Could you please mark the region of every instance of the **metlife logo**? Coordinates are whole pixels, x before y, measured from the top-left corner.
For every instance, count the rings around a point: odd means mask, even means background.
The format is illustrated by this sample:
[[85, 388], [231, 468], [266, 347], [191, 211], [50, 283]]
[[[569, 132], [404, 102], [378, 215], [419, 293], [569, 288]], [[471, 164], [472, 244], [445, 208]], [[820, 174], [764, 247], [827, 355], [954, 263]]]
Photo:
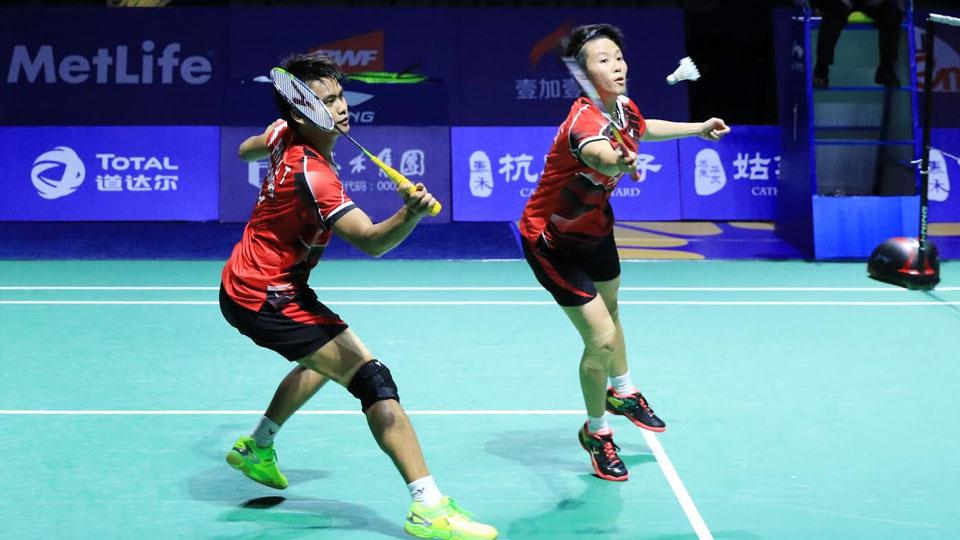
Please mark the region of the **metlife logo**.
[[59, 54], [53, 45], [44, 44], [37, 47], [21, 44], [14, 45], [9, 61], [6, 79], [7, 84], [40, 83], [49, 85], [62, 83], [74, 85], [86, 83], [128, 85], [172, 84], [182, 82], [191, 85], [203, 85], [210, 81], [214, 69], [211, 60], [201, 55], [182, 56], [182, 47], [180, 43], [158, 44], [151, 40], [145, 40], [138, 46], [118, 45], [111, 47], [99, 47], [94, 51], [71, 51]]
[[229, 65], [229, 56], [225, 48], [227, 26], [223, 24], [223, 12], [210, 9], [184, 10], [155, 10], [4, 8], [0, 22], [0, 125], [52, 125], [93, 126], [116, 125], [215, 125], [222, 123], [225, 105], [223, 89]]

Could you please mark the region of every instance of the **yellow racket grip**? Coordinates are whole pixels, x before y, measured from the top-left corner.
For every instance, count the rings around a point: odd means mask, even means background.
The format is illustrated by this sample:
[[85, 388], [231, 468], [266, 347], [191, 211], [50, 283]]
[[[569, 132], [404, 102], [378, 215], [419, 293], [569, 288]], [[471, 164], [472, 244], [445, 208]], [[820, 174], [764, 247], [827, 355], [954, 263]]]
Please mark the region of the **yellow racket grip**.
[[[620, 132], [615, 126], [612, 130], [615, 138], [619, 144], [620, 148], [620, 152], [623, 157], [627, 157], [627, 151]], [[639, 172], [634, 169], [630, 174], [631, 178], [634, 180], [639, 180]]]
[[[368, 154], [369, 158], [386, 173], [389, 178], [402, 190], [409, 194], [415, 190], [415, 184], [397, 171], [372, 154]], [[429, 208], [431, 217], [439, 214], [442, 208], [440, 202], [435, 200]]]

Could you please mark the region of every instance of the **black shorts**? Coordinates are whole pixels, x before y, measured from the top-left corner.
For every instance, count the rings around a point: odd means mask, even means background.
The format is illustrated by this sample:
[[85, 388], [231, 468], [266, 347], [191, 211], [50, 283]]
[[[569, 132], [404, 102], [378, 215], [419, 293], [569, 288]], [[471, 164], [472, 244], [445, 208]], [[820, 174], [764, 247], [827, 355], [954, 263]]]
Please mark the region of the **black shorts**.
[[250, 338], [257, 344], [280, 354], [291, 362], [310, 355], [344, 331], [348, 326], [339, 316], [318, 300], [316, 295], [311, 289], [306, 288], [280, 294], [271, 293], [258, 312], [252, 311], [237, 304], [225, 291], [221, 285], [219, 301], [223, 317], [242, 334]]
[[524, 255], [539, 282], [554, 298], [559, 305], [566, 307], [584, 305], [597, 296], [597, 291], [593, 283], [613, 280], [620, 275], [620, 261], [612, 232], [600, 242], [593, 250], [584, 252], [548, 248], [541, 235], [535, 245], [530, 245], [525, 238], [522, 242]]

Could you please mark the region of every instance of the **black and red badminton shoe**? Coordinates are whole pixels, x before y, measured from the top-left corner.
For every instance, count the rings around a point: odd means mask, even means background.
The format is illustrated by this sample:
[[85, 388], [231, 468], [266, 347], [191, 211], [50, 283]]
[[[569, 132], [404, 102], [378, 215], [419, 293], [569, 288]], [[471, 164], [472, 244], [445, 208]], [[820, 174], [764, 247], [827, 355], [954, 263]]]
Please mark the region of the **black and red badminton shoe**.
[[666, 430], [666, 424], [656, 416], [644, 397], [639, 391], [628, 395], [617, 394], [611, 386], [607, 391], [606, 404], [606, 410], [611, 414], [624, 416], [637, 426], [655, 432], [662, 432]]
[[603, 479], [613, 481], [626, 481], [629, 476], [626, 466], [618, 455], [619, 448], [613, 441], [613, 434], [612, 430], [607, 429], [597, 433], [590, 433], [587, 428], [589, 424], [585, 423], [578, 433], [578, 437], [581, 445], [590, 455], [593, 468], [596, 475]]

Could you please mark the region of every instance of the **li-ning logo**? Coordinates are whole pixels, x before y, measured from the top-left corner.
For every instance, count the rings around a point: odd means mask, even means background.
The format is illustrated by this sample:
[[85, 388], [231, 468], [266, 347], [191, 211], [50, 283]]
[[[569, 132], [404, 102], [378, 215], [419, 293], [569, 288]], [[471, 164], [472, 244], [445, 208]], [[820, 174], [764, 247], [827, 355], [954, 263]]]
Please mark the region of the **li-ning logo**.
[[298, 85], [294, 84], [293, 88], [297, 95], [291, 99], [294, 104], [306, 107], [312, 110], [316, 110], [312, 102], [307, 100], [306, 96], [301, 90]]
[[85, 174], [85, 166], [76, 153], [69, 147], [60, 146], [37, 157], [33, 165], [31, 173], [32, 181], [40, 196], [48, 200], [62, 197], [72, 194], [82, 184]]

